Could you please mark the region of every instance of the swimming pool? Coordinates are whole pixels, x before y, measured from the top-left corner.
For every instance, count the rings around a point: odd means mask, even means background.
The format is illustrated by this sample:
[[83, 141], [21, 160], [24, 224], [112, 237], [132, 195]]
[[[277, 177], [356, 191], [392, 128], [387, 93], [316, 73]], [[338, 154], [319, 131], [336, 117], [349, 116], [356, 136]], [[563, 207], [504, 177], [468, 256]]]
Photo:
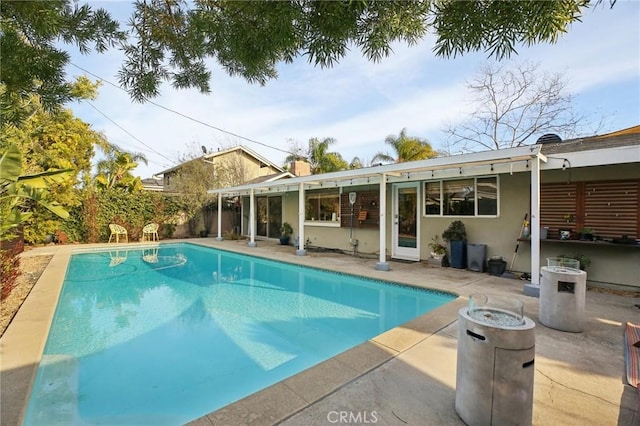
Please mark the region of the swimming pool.
[[409, 288], [187, 244], [170, 244], [154, 248], [83, 253], [72, 256], [27, 410], [25, 424], [183, 424], [299, 372], [453, 299], [452, 295]]

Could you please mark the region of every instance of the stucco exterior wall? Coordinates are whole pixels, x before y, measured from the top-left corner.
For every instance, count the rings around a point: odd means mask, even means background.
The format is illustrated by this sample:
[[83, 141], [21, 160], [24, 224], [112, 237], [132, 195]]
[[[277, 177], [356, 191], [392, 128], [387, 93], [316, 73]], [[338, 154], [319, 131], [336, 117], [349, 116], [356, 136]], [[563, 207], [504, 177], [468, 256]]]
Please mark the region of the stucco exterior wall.
[[[462, 220], [467, 230], [468, 243], [487, 244], [487, 257], [502, 256], [511, 270], [531, 273], [530, 243], [526, 241], [518, 242], [525, 213], [530, 214], [530, 173], [499, 174], [499, 213], [497, 217], [424, 216], [422, 205], [420, 209], [420, 258], [424, 260], [429, 258], [431, 250], [428, 245], [434, 235], [440, 236], [453, 220]], [[623, 286], [640, 287], [640, 248], [626, 247], [622, 245], [600, 246], [575, 243], [548, 242], [542, 241], [541, 246], [541, 266], [546, 265], [546, 258], [562, 254], [571, 255], [581, 253], [591, 258], [591, 264], [587, 270], [589, 281], [595, 284], [607, 284]], [[594, 167], [572, 170], [560, 170], [542, 171], [541, 176], [542, 182], [580, 181], [635, 178], [640, 178], [640, 169], [637, 164], [626, 164], [613, 167]], [[333, 227], [305, 225], [305, 237], [312, 246], [350, 251], [354, 249], [349, 244], [350, 227]], [[358, 252], [377, 256], [379, 248], [379, 230], [353, 228], [353, 238], [359, 240]], [[284, 219], [294, 227], [294, 236], [298, 236], [298, 192], [289, 192], [283, 196]], [[387, 255], [390, 256], [392, 239], [391, 234], [392, 185], [387, 188]], [[512, 265], [516, 244], [518, 252]], [[420, 200], [424, 200], [420, 188]]]
[[[311, 224], [307, 222], [305, 226], [305, 240], [308, 240], [312, 246], [350, 251], [354, 248], [349, 244], [350, 227], [327, 226], [319, 223]], [[363, 229], [354, 227], [353, 232], [353, 238], [359, 241], [358, 251], [364, 254], [377, 254], [379, 247], [379, 231], [372, 229]], [[299, 201], [298, 192], [287, 192], [283, 198], [283, 221], [289, 222], [293, 226], [295, 238], [299, 236], [298, 215], [298, 205]]]
[[428, 259], [431, 250], [428, 245], [434, 235], [440, 236], [453, 220], [460, 220], [465, 224], [468, 244], [487, 244], [487, 258], [494, 256], [501, 256], [509, 263], [515, 250], [516, 241], [520, 232], [525, 213], [529, 212], [530, 201], [529, 196], [530, 175], [526, 173], [514, 173], [513, 175], [505, 174], [499, 176], [499, 216], [493, 217], [445, 216], [440, 217], [426, 216], [421, 216], [421, 259]]

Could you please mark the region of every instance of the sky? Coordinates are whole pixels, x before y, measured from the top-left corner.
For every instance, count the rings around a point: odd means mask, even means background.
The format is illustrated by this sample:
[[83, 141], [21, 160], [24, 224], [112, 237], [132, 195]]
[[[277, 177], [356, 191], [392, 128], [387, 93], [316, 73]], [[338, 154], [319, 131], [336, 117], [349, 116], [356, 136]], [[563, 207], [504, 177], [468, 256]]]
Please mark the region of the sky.
[[[148, 103], [142, 104], [131, 101], [128, 94], [117, 86], [117, 72], [124, 58], [115, 50], [102, 54], [81, 55], [70, 50], [72, 64], [67, 67], [68, 77], [83, 75], [104, 80], [96, 101], [69, 104], [75, 115], [106, 136], [109, 141], [129, 151], [142, 153], [148, 158], [148, 165], [140, 164], [132, 173], [143, 178], [148, 178], [177, 164], [187, 154], [200, 152], [201, 145], [211, 152], [242, 144], [278, 165], [282, 165], [293, 142], [305, 148], [309, 139], [331, 137], [337, 140], [330, 150], [340, 153], [348, 162], [357, 156], [367, 165], [377, 152], [389, 152], [384, 140], [389, 135], [397, 135], [405, 127], [409, 136], [427, 139], [435, 149], [443, 149], [447, 139], [445, 128], [465, 120], [475, 108], [466, 85], [477, 73], [479, 68], [491, 62], [483, 52], [467, 54], [453, 59], [437, 58], [433, 52], [434, 38], [430, 35], [414, 46], [394, 45], [394, 53], [377, 63], [367, 61], [356, 47], [333, 68], [314, 67], [303, 58], [278, 67], [279, 77], [263, 86], [248, 83], [240, 77], [230, 77], [212, 61], [211, 94], [202, 94], [195, 90], [175, 90], [164, 84], [161, 95], [153, 102], [207, 124], [202, 124]], [[605, 118], [600, 134], [640, 124], [640, 0], [618, 0], [612, 10], [606, 5], [585, 11], [582, 22], [575, 22], [556, 44], [542, 44], [529, 47], [517, 46], [518, 53], [509, 62], [531, 61], [538, 64], [541, 72], [560, 73], [565, 79], [575, 110], [592, 122]], [[129, 1], [90, 2], [106, 9], [123, 24], [127, 21], [131, 8]]]

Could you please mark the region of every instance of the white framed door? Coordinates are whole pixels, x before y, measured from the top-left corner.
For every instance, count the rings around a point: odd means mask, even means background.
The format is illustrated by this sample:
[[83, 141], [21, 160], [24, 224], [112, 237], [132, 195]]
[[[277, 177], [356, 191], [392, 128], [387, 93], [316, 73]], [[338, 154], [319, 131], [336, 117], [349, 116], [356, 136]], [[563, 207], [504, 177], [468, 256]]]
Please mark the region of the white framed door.
[[392, 257], [400, 259], [418, 261], [420, 258], [420, 249], [418, 244], [420, 236], [420, 182], [414, 182], [413, 183], [393, 184], [393, 190], [392, 223]]

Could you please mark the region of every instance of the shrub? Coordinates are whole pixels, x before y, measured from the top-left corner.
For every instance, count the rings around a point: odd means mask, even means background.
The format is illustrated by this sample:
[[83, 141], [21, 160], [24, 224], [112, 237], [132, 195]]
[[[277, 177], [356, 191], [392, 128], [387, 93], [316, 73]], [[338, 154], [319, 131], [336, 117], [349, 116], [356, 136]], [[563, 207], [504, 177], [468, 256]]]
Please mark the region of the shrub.
[[442, 238], [446, 241], [454, 241], [458, 240], [465, 241], [467, 236], [465, 226], [463, 222], [459, 220], [454, 220], [449, 226], [442, 234]]
[[5, 300], [9, 295], [17, 283], [17, 279], [20, 275], [20, 265], [19, 250], [12, 248], [14, 249], [0, 250], [0, 271], [1, 291], [0, 300]]

